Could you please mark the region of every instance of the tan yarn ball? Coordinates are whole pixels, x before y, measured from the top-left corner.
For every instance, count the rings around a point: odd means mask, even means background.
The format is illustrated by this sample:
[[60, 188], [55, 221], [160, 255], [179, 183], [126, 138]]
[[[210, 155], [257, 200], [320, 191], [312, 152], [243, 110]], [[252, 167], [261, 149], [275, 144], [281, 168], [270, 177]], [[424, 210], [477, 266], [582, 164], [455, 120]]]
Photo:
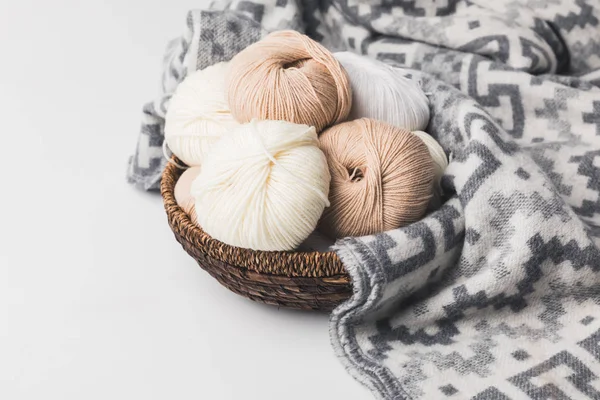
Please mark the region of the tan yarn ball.
[[295, 31], [279, 31], [270, 34], [262, 40], [248, 47], [233, 58], [230, 63], [230, 69], [226, 79], [229, 106], [234, 117], [240, 122], [248, 122], [254, 118], [259, 119], [280, 120], [312, 126], [319, 132], [328, 126], [345, 120], [350, 111], [352, 97], [350, 84], [346, 72], [330, 51], [310, 38]]
[[320, 230], [335, 238], [367, 235], [394, 229], [416, 221], [424, 215], [433, 192], [433, 183], [435, 175], [434, 163], [427, 147], [423, 141], [409, 131], [378, 121], [364, 118], [336, 125], [323, 132], [320, 137], [320, 146], [327, 158], [331, 176], [331, 181], [329, 198], [331, 205], [325, 209], [320, 225]]
[[197, 215], [195, 209], [195, 200], [191, 193], [192, 184], [200, 172], [200, 167], [191, 167], [184, 172], [177, 181], [174, 190], [174, 194], [176, 202], [190, 218], [194, 224], [197, 222]]

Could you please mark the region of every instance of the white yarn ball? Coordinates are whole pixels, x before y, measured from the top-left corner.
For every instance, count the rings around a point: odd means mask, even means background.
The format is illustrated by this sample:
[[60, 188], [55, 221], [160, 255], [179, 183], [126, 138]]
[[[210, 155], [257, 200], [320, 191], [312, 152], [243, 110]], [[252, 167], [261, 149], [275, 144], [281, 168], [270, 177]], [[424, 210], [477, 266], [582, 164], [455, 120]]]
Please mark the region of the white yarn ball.
[[328, 199], [330, 176], [325, 155], [319, 148], [315, 128], [282, 121], [265, 120], [261, 121], [254, 120], [247, 124], [240, 125], [215, 145], [203, 164], [200, 174], [194, 181], [191, 192], [196, 202], [197, 221], [204, 231], [214, 238], [230, 245], [264, 251], [293, 250], [305, 240], [315, 229], [325, 207], [329, 205]]
[[430, 116], [429, 101], [419, 84], [403, 76], [400, 70], [376, 60], [372, 59], [349, 52], [339, 52], [333, 54], [345, 69], [349, 77], [353, 95], [352, 106], [349, 119], [369, 118], [382, 121], [398, 127], [413, 131], [425, 129], [428, 124]]
[[228, 63], [222, 62], [193, 73], [180, 83], [170, 101], [165, 121], [165, 139], [170, 149], [177, 157], [190, 166], [197, 166], [201, 165], [206, 155], [222, 135], [238, 125], [231, 114], [226, 98], [225, 76], [228, 69]]

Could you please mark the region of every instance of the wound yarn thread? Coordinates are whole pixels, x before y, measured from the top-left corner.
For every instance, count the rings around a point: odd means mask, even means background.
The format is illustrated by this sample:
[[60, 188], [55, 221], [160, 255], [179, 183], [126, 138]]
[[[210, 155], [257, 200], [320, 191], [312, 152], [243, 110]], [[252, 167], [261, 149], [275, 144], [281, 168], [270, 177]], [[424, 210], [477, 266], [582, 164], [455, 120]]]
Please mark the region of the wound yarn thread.
[[165, 121], [165, 139], [170, 150], [181, 160], [190, 166], [197, 166], [201, 165], [206, 155], [222, 135], [238, 125], [231, 113], [226, 99], [225, 76], [229, 67], [228, 63], [222, 62], [194, 72], [178, 85], [175, 93], [171, 98]]
[[163, 156], [167, 162], [172, 164], [176, 166], [178, 169], [185, 170], [189, 168], [185, 165], [182, 165], [172, 158], [173, 154], [168, 147], [168, 144], [166, 140], [164, 140], [162, 146], [162, 150]]
[[441, 146], [432, 136], [427, 133], [423, 131], [413, 131], [412, 133], [421, 139], [427, 147], [434, 163], [435, 171], [434, 187], [437, 193], [441, 194], [442, 191], [441, 186], [441, 179], [445, 171], [448, 166], [448, 159], [445, 152]]
[[351, 108], [352, 95], [348, 77], [342, 66], [328, 50], [310, 38], [295, 31], [276, 31], [242, 51], [231, 60], [231, 67], [227, 77], [227, 94], [232, 113], [239, 122], [247, 122], [254, 118], [265, 120], [282, 120], [312, 126], [319, 132], [328, 126], [345, 120]]
[[191, 192], [194, 197], [198, 223], [205, 232], [214, 238], [230, 245], [264, 251], [293, 250], [313, 232], [324, 209], [328, 203], [330, 176], [325, 156], [319, 148], [315, 128], [283, 121], [260, 121], [254, 120], [247, 124], [240, 125], [218, 142], [206, 159], [198, 176], [194, 181]]
[[386, 122], [392, 125], [412, 131], [425, 129], [428, 124], [430, 117], [429, 100], [418, 83], [405, 77], [399, 69], [390, 66], [382, 62], [350, 52], [338, 52], [333, 54], [344, 68], [348, 74], [352, 90], [353, 99], [349, 119], [356, 119], [365, 117]]
[[363, 118], [333, 126], [322, 133], [319, 139], [321, 148], [326, 155], [331, 176], [331, 182], [329, 199], [331, 204], [324, 212], [319, 226], [320, 230], [332, 237], [362, 236], [394, 229], [416, 221], [422, 217], [432, 196], [435, 167], [427, 147], [423, 141], [409, 131], [380, 121]]

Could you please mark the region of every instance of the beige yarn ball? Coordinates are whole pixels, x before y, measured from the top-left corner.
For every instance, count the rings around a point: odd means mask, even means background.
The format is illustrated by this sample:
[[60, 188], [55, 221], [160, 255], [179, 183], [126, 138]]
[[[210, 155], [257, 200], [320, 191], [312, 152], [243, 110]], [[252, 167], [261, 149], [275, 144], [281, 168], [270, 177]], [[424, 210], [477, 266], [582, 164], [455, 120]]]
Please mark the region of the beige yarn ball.
[[191, 192], [192, 183], [200, 173], [200, 167], [192, 167], [183, 172], [177, 181], [174, 190], [174, 194], [176, 202], [190, 218], [195, 224], [197, 217], [195, 210], [195, 202]]
[[239, 126], [219, 141], [207, 157], [198, 176], [192, 186], [192, 194], [195, 200], [198, 223], [205, 232], [214, 238], [229, 245], [264, 251], [293, 250], [313, 232], [324, 209], [328, 203], [330, 176], [325, 156], [319, 148], [315, 128], [282, 121], [254, 121]]
[[254, 118], [260, 119], [281, 120], [314, 126], [318, 132], [328, 126], [345, 120], [351, 108], [352, 94], [347, 74], [335, 57], [324, 47], [310, 38], [295, 31], [279, 31], [270, 34], [264, 39], [248, 47], [235, 56], [231, 61], [231, 68], [227, 76], [227, 90], [229, 103], [232, 113], [239, 122], [247, 122]]
[[229, 131], [238, 124], [233, 118], [226, 100], [225, 87], [225, 76], [229, 68], [228, 63], [222, 62], [193, 73], [180, 83], [170, 101], [165, 121], [165, 139], [170, 149], [177, 157], [190, 166], [197, 166], [201, 165], [206, 155], [221, 136]]
[[421, 139], [409, 131], [378, 121], [364, 118], [336, 125], [323, 132], [320, 137], [320, 145], [327, 158], [331, 175], [330, 200], [331, 205], [325, 211], [319, 226], [320, 230], [332, 237], [363, 236], [398, 228], [416, 221], [422, 217], [426, 210], [433, 191], [433, 183], [435, 174], [434, 163], [427, 147]]

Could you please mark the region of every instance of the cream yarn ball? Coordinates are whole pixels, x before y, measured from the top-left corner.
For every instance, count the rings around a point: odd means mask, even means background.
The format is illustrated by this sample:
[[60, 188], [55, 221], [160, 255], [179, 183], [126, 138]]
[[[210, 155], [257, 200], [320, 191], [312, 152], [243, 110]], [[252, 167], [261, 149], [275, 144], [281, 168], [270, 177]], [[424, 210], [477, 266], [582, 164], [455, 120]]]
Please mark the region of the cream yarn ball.
[[262, 121], [253, 120], [246, 124], [240, 125], [218, 142], [206, 158], [199, 175], [193, 183], [191, 192], [195, 200], [198, 223], [205, 232], [214, 238], [230, 245], [264, 251], [293, 250], [313, 232], [325, 207], [329, 205], [328, 199], [330, 176], [325, 155], [320, 149], [315, 128], [283, 121], [266, 120]]
[[428, 149], [434, 163], [435, 173], [435, 181], [438, 186], [445, 170], [448, 166], [448, 159], [445, 152], [441, 146], [432, 136], [427, 133], [423, 131], [413, 131], [412, 133], [418, 137], [424, 142]]
[[430, 116], [429, 101], [419, 84], [403, 76], [399, 70], [379, 61], [349, 52], [339, 52], [333, 54], [346, 71], [349, 77], [352, 91], [352, 106], [349, 119], [368, 118], [385, 122], [394, 126], [412, 131], [425, 129], [428, 124]]
[[228, 70], [228, 63], [222, 62], [190, 74], [185, 80], [180, 83], [170, 101], [165, 121], [165, 139], [170, 149], [177, 157], [190, 166], [197, 166], [201, 165], [206, 155], [222, 135], [238, 125], [231, 113], [226, 99], [225, 76]]
[[432, 159], [434, 163], [434, 171], [435, 177], [434, 176], [433, 196], [429, 206], [435, 209], [441, 205], [443, 190], [441, 184], [441, 179], [449, 163], [445, 152], [439, 143], [434, 138], [424, 131], [413, 131], [412, 133], [423, 141], [427, 147]]

